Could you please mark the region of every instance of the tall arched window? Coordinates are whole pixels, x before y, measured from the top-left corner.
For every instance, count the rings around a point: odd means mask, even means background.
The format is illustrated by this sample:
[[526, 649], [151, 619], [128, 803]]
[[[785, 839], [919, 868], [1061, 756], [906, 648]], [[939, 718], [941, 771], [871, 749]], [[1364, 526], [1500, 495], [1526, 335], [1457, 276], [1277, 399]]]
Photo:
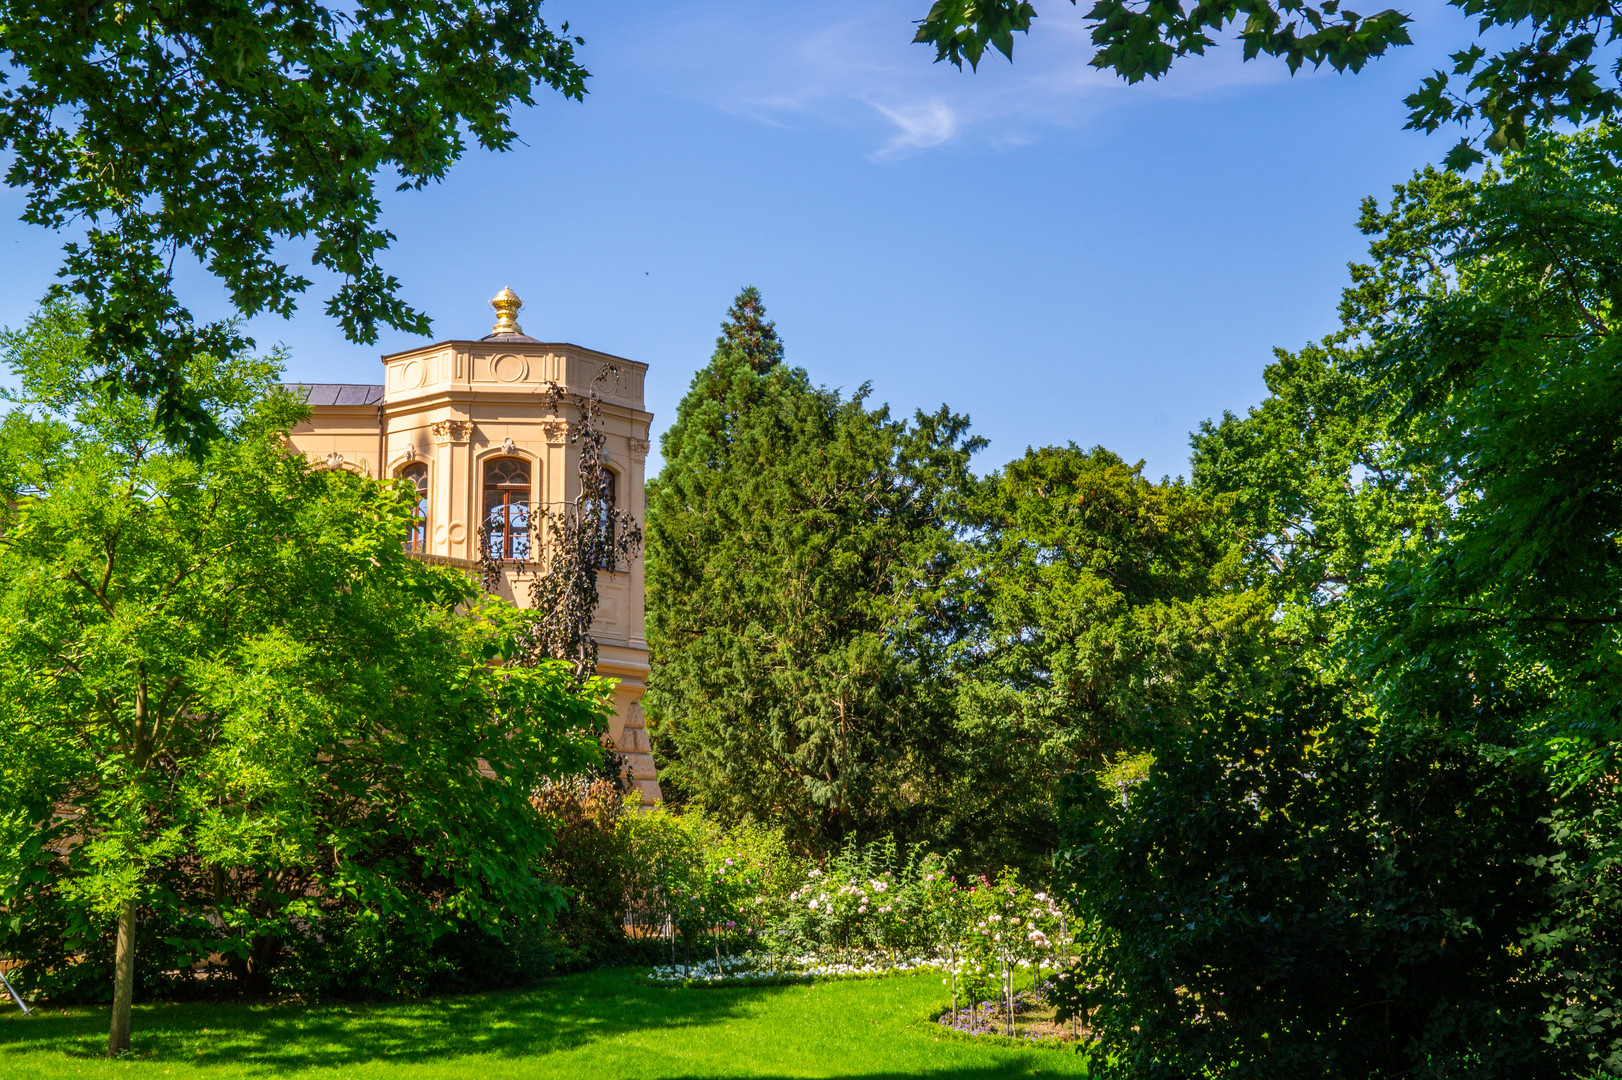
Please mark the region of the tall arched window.
[[616, 533], [616, 474], [605, 468], [603, 472], [603, 482], [601, 493], [603, 502], [599, 509], [599, 518], [601, 525], [599, 536], [602, 546], [598, 553], [597, 565], [599, 569], [606, 569], [612, 565], [619, 569], [625, 569], [617, 566], [618, 560], [613, 551]]
[[496, 458], [485, 463], [484, 470], [484, 520], [488, 557], [501, 560], [526, 559], [529, 553], [529, 531], [531, 483], [529, 462], [516, 458]]
[[427, 548], [428, 470], [426, 464], [416, 463], [402, 468], [397, 474], [399, 478], [410, 481], [415, 489], [415, 498], [412, 524], [403, 545], [408, 552], [425, 553]]

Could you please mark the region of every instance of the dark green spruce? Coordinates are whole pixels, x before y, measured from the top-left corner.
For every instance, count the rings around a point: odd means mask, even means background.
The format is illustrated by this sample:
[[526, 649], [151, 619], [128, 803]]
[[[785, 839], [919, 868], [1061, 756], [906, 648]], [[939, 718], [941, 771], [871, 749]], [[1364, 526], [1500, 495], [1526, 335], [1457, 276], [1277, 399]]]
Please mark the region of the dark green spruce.
[[895, 829], [905, 834], [931, 816], [951, 714], [947, 666], [966, 616], [949, 586], [960, 565], [962, 505], [974, 483], [968, 463], [982, 441], [967, 436], [968, 420], [945, 409], [904, 422], [866, 404], [866, 386], [850, 397], [814, 385], [805, 371], [783, 364], [781, 345], [754, 289], [740, 294], [709, 364], [699, 371], [661, 443], [666, 465], [648, 493], [648, 628], [654, 670], [646, 705], [666, 784], [726, 817], [779, 823], [797, 845], [816, 850]]

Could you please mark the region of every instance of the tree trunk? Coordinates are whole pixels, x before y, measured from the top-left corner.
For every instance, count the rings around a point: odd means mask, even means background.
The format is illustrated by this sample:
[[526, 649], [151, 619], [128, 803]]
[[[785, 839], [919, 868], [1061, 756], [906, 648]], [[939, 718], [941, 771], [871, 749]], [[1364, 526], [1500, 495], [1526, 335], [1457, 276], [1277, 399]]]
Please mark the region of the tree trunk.
[[277, 937], [260, 935], [251, 938], [248, 957], [231, 956], [227, 960], [227, 966], [244, 997], [253, 998], [264, 997], [270, 993], [271, 985], [269, 974], [279, 954], [280, 943]]
[[114, 998], [108, 1044], [108, 1056], [115, 1056], [130, 1049], [136, 934], [136, 903], [132, 900], [126, 902], [119, 916], [116, 950]]

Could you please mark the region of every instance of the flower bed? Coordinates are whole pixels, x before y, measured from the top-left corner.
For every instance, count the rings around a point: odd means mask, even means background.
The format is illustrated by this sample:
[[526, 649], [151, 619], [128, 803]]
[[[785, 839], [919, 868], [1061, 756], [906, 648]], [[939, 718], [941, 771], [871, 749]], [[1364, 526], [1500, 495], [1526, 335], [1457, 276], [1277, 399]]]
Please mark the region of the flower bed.
[[770, 985], [807, 982], [816, 979], [870, 978], [921, 970], [944, 970], [943, 962], [937, 958], [925, 957], [897, 960], [876, 956], [841, 962], [810, 955], [790, 958], [772, 957], [766, 954], [750, 954], [731, 958], [722, 965], [713, 960], [687, 965], [660, 965], [652, 969], [644, 978], [654, 985], [712, 986]]
[[645, 978], [654, 985], [701, 987], [755, 985], [866, 977], [930, 968], [942, 971], [956, 1009], [962, 1001], [999, 1000], [1012, 1009], [1015, 972], [1028, 968], [1038, 976], [1068, 966], [1076, 928], [1073, 914], [1058, 899], [1023, 885], [1011, 869], [996, 877], [955, 877], [946, 858], [917, 849], [903, 853], [892, 840], [845, 847], [820, 866], [789, 855], [778, 842], [740, 834], [712, 837], [705, 843], [670, 845], [669, 852], [648, 864], [658, 868], [634, 893], [640, 901], [636, 925], [651, 928], [668, 942], [670, 963], [655, 967]]
[[1045, 980], [1032, 988], [1014, 993], [1010, 998], [981, 1001], [959, 1009], [944, 1009], [934, 1020], [941, 1027], [970, 1036], [1008, 1038], [1041, 1042], [1078, 1043], [1086, 1035], [1085, 1029], [1075, 1023], [1058, 1020], [1047, 992], [1051, 981]]

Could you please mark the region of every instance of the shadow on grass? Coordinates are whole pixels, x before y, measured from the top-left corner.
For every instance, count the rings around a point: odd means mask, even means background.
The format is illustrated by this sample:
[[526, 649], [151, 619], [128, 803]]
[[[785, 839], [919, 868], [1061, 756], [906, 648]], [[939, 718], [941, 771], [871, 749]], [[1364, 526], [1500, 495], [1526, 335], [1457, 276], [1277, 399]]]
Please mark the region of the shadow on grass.
[[[556, 980], [530, 990], [440, 998], [424, 1002], [319, 1006], [180, 1003], [137, 1007], [131, 1052], [139, 1058], [213, 1065], [249, 1065], [271, 1072], [351, 1065], [380, 1058], [399, 1062], [438, 1061], [476, 1053], [525, 1058], [559, 1052], [628, 1032], [710, 1025], [747, 1014], [751, 1006], [783, 991], [782, 986], [688, 992], [647, 986], [623, 968]], [[0, 1022], [0, 1073], [10, 1074], [4, 1063], [38, 1051], [97, 1058], [105, 1054], [108, 1009], [77, 1008], [63, 1011], [41, 1010], [31, 1020], [12, 1015]]]
[[[693, 1030], [697, 1040], [680, 1052], [709, 1060], [708, 1071], [683, 1063], [666, 1072], [634, 1072], [644, 1080], [695, 1080], [696, 1076], [749, 1075], [762, 1080], [787, 1080], [779, 1063], [749, 1074], [730, 1032], [698, 1035], [696, 1029], [719, 1028], [736, 1020], [762, 1020], [762, 1009], [784, 993], [805, 992], [805, 986], [688, 990], [647, 986], [631, 969], [617, 969], [561, 978], [531, 990], [440, 998], [421, 1002], [319, 1006], [188, 1003], [139, 1006], [135, 1019], [134, 1057], [157, 1066], [186, 1065], [268, 1075], [386, 1063], [435, 1063], [451, 1067], [445, 1075], [467, 1076], [453, 1062], [473, 1056], [536, 1060], [636, 1033]], [[834, 1000], [817, 1002], [808, 1015], [805, 1001], [742, 1038], [809, 1039], [807, 1063], [849, 1080], [907, 1080], [923, 1074], [935, 1080], [991, 1080], [1008, 1077], [1082, 1075], [1086, 1066], [1072, 1055], [1043, 1048], [1000, 1047], [993, 1062], [936, 1061], [904, 1072], [896, 1067], [909, 1053], [892, 1056], [901, 1028], [888, 1027], [867, 1050], [858, 1039], [828, 1038], [827, 1032], [866, 1033], [892, 1005], [845, 1017]], [[0, 1077], [24, 1076], [31, 1055], [64, 1055], [81, 1061], [63, 1066], [98, 1073], [89, 1059], [104, 1059], [108, 1009], [43, 1010], [34, 1020], [0, 1013]], [[566, 1067], [604, 1068], [618, 1076], [625, 1066], [590, 1054]]]

